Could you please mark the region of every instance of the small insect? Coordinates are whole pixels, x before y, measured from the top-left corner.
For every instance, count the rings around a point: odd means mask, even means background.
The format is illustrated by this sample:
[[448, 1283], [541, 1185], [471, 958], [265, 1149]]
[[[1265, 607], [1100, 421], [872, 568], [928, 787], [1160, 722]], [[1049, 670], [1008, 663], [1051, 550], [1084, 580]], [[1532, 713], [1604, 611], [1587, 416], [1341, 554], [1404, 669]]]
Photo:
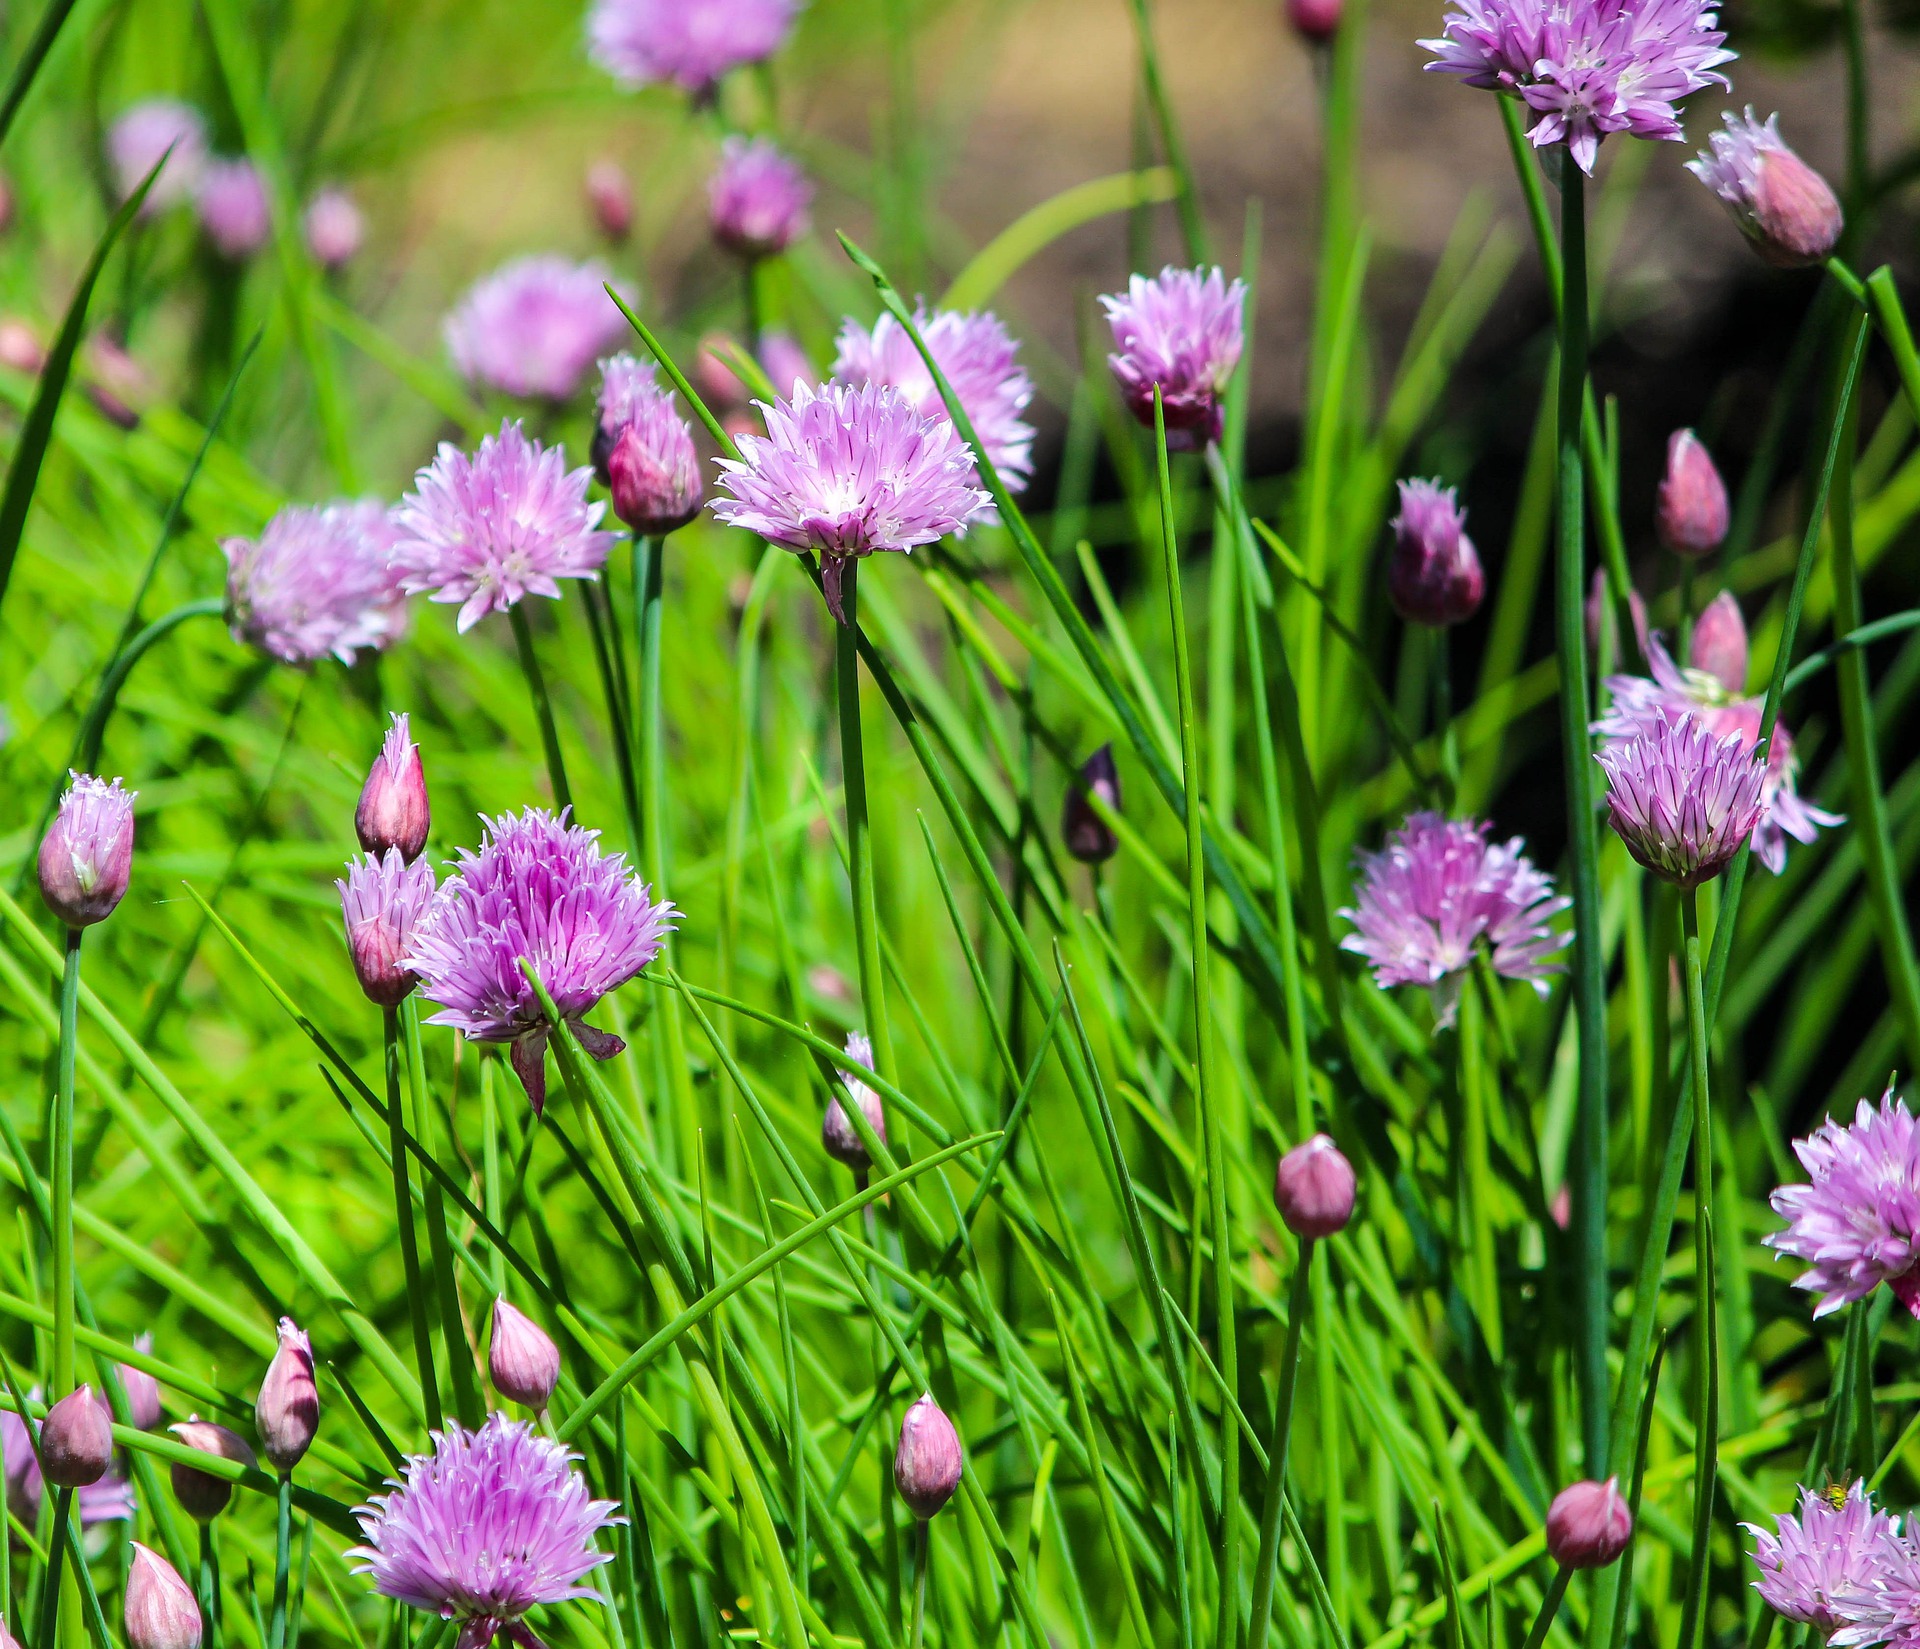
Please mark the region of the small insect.
[[1822, 1498], [1836, 1511], [1844, 1509], [1850, 1492], [1848, 1486], [1834, 1481], [1830, 1481], [1822, 1492]]

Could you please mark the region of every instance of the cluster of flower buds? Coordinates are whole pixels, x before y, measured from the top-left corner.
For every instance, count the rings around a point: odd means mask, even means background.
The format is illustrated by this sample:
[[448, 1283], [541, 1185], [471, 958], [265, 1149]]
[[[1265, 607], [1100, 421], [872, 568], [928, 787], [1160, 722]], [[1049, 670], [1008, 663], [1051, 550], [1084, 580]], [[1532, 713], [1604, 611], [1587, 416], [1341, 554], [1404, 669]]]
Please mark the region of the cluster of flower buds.
[[1478, 610], [1485, 595], [1485, 576], [1475, 547], [1464, 531], [1465, 512], [1457, 508], [1455, 490], [1425, 479], [1399, 482], [1401, 511], [1390, 525], [1396, 537], [1386, 579], [1389, 599], [1403, 620], [1440, 629], [1462, 623]]

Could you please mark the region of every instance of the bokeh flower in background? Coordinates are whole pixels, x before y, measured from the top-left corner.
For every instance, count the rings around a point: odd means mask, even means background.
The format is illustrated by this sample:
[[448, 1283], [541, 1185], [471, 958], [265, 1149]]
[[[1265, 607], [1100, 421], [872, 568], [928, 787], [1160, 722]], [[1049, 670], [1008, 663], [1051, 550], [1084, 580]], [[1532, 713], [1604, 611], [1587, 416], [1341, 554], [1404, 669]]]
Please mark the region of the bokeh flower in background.
[[318, 189], [308, 202], [302, 217], [302, 228], [309, 253], [325, 269], [338, 269], [357, 256], [365, 240], [365, 218], [351, 193], [336, 184]]
[[235, 639], [290, 664], [309, 664], [330, 654], [349, 663], [360, 648], [383, 649], [406, 633], [407, 619], [404, 593], [390, 560], [398, 536], [381, 504], [365, 500], [283, 508], [272, 517], [258, 539], [228, 538], [221, 542], [228, 562], [227, 619]]
[[1688, 560], [1710, 555], [1725, 540], [1730, 524], [1730, 506], [1725, 484], [1707, 449], [1691, 429], [1679, 429], [1669, 436], [1666, 471], [1656, 491], [1655, 526], [1663, 547]]
[[349, 1551], [380, 1594], [460, 1625], [454, 1649], [483, 1649], [502, 1633], [529, 1649], [540, 1642], [521, 1622], [531, 1608], [599, 1596], [581, 1581], [612, 1558], [595, 1547], [596, 1534], [619, 1519], [617, 1503], [593, 1499], [568, 1450], [524, 1424], [496, 1412], [475, 1432], [450, 1421], [434, 1438], [432, 1453], [409, 1457], [390, 1494], [375, 1495], [356, 1511], [366, 1543]]
[[1381, 987], [1416, 985], [1429, 988], [1440, 1026], [1452, 1024], [1465, 971], [1483, 946], [1494, 969], [1504, 977], [1528, 981], [1540, 995], [1558, 966], [1547, 959], [1567, 946], [1570, 934], [1552, 929], [1552, 919], [1571, 906], [1570, 898], [1554, 894], [1552, 880], [1523, 854], [1520, 838], [1490, 844], [1485, 821], [1450, 821], [1435, 812], [1413, 813], [1379, 851], [1358, 854], [1356, 904], [1339, 912], [1356, 930], [1342, 941], [1342, 948], [1367, 958]]
[[1827, 1635], [1854, 1621], [1857, 1607], [1871, 1596], [1887, 1568], [1901, 1560], [1899, 1520], [1873, 1507], [1864, 1481], [1854, 1480], [1836, 1502], [1826, 1495], [1802, 1488], [1796, 1514], [1777, 1514], [1773, 1531], [1751, 1523], [1742, 1525], [1756, 1538], [1751, 1556], [1760, 1576], [1753, 1587], [1774, 1613]]
[[416, 474], [414, 489], [394, 508], [391, 565], [407, 593], [429, 593], [433, 602], [459, 604], [458, 627], [463, 634], [489, 612], [504, 611], [529, 595], [558, 599], [560, 578], [595, 578], [619, 535], [598, 529], [605, 505], [587, 500], [590, 468], [567, 469], [564, 451], [529, 439], [518, 421], [508, 420], [471, 455], [443, 442], [434, 461]]
[[631, 88], [670, 82], [695, 95], [706, 96], [727, 71], [768, 58], [784, 41], [800, 9], [800, 0], [595, 0], [588, 15], [589, 53], [593, 61], [621, 84]]
[[615, 515], [635, 533], [658, 537], [684, 526], [697, 515], [704, 495], [691, 425], [678, 413], [672, 392], [660, 385], [654, 367], [623, 353], [600, 362], [602, 376], [591, 455], [600, 479], [611, 491]]
[[1709, 135], [1709, 148], [1686, 167], [1721, 198], [1743, 233], [1765, 261], [1778, 267], [1801, 267], [1822, 262], [1837, 244], [1845, 222], [1841, 206], [1828, 182], [1794, 152], [1780, 136], [1777, 113], [1760, 123], [1749, 106], [1742, 115], [1724, 112], [1725, 130]]
[[[1011, 494], [1023, 492], [1032, 476], [1034, 428], [1022, 415], [1034, 396], [1032, 381], [1017, 359], [1018, 346], [1000, 319], [990, 312], [929, 311], [918, 308], [913, 321], [966, 414], [982, 452]], [[843, 322], [831, 375], [840, 383], [888, 385], [898, 389], [922, 417], [947, 417], [945, 405], [933, 378], [907, 330], [891, 315], [883, 313], [870, 330], [851, 319]]]
[[846, 561], [880, 552], [906, 552], [964, 529], [991, 501], [980, 488], [972, 453], [945, 416], [923, 417], [900, 391], [887, 386], [828, 384], [816, 390], [797, 384], [792, 398], [763, 407], [768, 435], [739, 437], [740, 459], [719, 461], [721, 496], [711, 505], [716, 517], [799, 553], [818, 549], [828, 605], [843, 623], [842, 582]]
[[1738, 735], [1717, 736], [1697, 718], [1661, 710], [1626, 735], [1610, 740], [1595, 757], [1606, 773], [1608, 821], [1637, 863], [1680, 888], [1693, 889], [1723, 872], [1766, 815], [1765, 775], [1759, 762]]
[[[473, 386], [514, 396], [562, 402], [572, 398], [597, 358], [630, 335], [628, 323], [606, 290], [612, 272], [596, 261], [577, 263], [556, 255], [534, 255], [515, 259], [474, 283], [447, 316], [442, 330], [456, 368]], [[613, 283], [631, 303], [633, 297], [622, 283]]]
[[781, 253], [808, 232], [814, 189], [801, 167], [769, 140], [728, 137], [708, 186], [709, 227], [717, 243], [749, 261]]
[[655, 899], [620, 854], [602, 854], [597, 832], [537, 808], [519, 814], [487, 819], [479, 850], [460, 850], [457, 866], [442, 884], [402, 961], [421, 978], [423, 994], [443, 1008], [429, 1023], [452, 1026], [472, 1041], [511, 1044], [511, 1060], [537, 1112], [545, 1102], [544, 1051], [551, 1031], [535, 992], [518, 965], [522, 957], [530, 963], [587, 1054], [608, 1059], [623, 1048], [622, 1039], [581, 1022], [606, 994], [639, 975], [652, 962], [679, 916], [672, 905]]
[[151, 216], [194, 195], [208, 160], [207, 125], [198, 110], [174, 98], [156, 97], [132, 105], [115, 120], [106, 137], [108, 157], [121, 198], [129, 197], [164, 155], [167, 160], [142, 205], [141, 216]]
[[1221, 437], [1226, 392], [1244, 346], [1244, 282], [1226, 283], [1221, 269], [1167, 269], [1153, 279], [1133, 274], [1127, 293], [1102, 296], [1116, 350], [1107, 359], [1129, 410], [1146, 428], [1153, 428], [1155, 389], [1160, 393], [1169, 450], [1196, 450]]
[[271, 232], [271, 210], [265, 184], [257, 168], [246, 158], [212, 160], [207, 164], [199, 186], [196, 203], [201, 224], [214, 247], [229, 261], [242, 261], [263, 247]]
[[1446, 14], [1443, 36], [1418, 42], [1437, 57], [1428, 70], [1455, 76], [1469, 86], [1516, 95], [1537, 117], [1528, 134], [1537, 148], [1564, 142], [1576, 165], [1591, 174], [1602, 138], [1619, 132], [1652, 139], [1677, 140], [1683, 136], [1677, 103], [1711, 85], [1729, 85], [1716, 69], [1736, 56], [1725, 48], [1713, 0], [1461, 0]]
[[632, 230], [634, 214], [633, 189], [626, 169], [614, 158], [603, 156], [590, 163], [584, 176], [584, 190], [590, 212], [599, 231], [609, 241], [616, 244], [625, 242]]

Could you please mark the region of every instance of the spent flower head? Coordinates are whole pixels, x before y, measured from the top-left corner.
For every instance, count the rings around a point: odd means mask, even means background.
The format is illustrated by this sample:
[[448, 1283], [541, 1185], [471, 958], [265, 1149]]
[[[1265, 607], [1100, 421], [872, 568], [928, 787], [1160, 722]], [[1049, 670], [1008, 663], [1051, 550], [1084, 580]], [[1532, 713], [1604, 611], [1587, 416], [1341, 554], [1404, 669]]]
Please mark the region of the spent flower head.
[[1135, 273], [1126, 292], [1102, 297], [1116, 349], [1107, 359], [1128, 408], [1145, 427], [1153, 428], [1155, 389], [1159, 390], [1169, 450], [1196, 450], [1219, 438], [1223, 430], [1225, 394], [1244, 347], [1244, 282], [1227, 283], [1221, 269], [1167, 269], [1153, 280]]
[[1724, 201], [1735, 221], [1764, 261], [1778, 267], [1800, 267], [1820, 263], [1834, 250], [1845, 224], [1842, 209], [1829, 183], [1790, 148], [1780, 136], [1777, 113], [1760, 123], [1749, 106], [1742, 115], [1724, 112], [1725, 130], [1710, 135], [1710, 147], [1687, 167]]
[[1756, 1539], [1751, 1556], [1760, 1576], [1753, 1587], [1774, 1612], [1795, 1623], [1812, 1625], [1825, 1635], [1853, 1622], [1859, 1601], [1872, 1595], [1889, 1567], [1901, 1560], [1899, 1520], [1874, 1508], [1864, 1482], [1857, 1479], [1835, 1498], [1802, 1487], [1796, 1514], [1777, 1514], [1773, 1531], [1752, 1523], [1743, 1525]]
[[289, 505], [272, 516], [258, 539], [230, 538], [221, 541], [228, 565], [227, 620], [235, 639], [290, 664], [310, 664], [330, 654], [348, 663], [361, 648], [383, 649], [406, 634], [406, 597], [391, 560], [397, 534], [383, 506], [367, 499], [317, 506]]
[[594, 0], [587, 19], [591, 60], [622, 84], [633, 88], [666, 81], [704, 98], [727, 71], [768, 58], [783, 42], [801, 7], [801, 0]]
[[612, 273], [597, 261], [578, 263], [550, 253], [512, 260], [470, 287], [444, 321], [444, 338], [457, 368], [472, 385], [513, 396], [563, 402], [573, 397], [598, 357], [630, 334], [628, 323], [606, 289]]
[[770, 140], [733, 136], [724, 143], [720, 162], [708, 182], [709, 227], [717, 243], [749, 261], [781, 253], [808, 232], [814, 187], [800, 166]]

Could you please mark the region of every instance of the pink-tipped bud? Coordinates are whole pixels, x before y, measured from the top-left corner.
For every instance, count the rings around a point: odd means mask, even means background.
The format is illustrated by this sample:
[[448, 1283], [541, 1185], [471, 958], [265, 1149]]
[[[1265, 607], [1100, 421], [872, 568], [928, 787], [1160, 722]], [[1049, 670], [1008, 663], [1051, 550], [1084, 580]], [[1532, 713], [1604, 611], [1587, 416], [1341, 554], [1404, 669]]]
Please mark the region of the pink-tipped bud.
[[1843, 211], [1828, 182], [1786, 145], [1779, 132], [1777, 114], [1760, 123], [1749, 106], [1742, 116], [1729, 111], [1724, 115], [1725, 129], [1710, 136], [1710, 151], [1704, 151], [1687, 167], [1722, 198], [1735, 220], [1764, 261], [1777, 267], [1802, 267], [1822, 262], [1831, 254], [1844, 228]]
[[1283, 1221], [1298, 1238], [1317, 1239], [1328, 1237], [1344, 1229], [1352, 1216], [1357, 1182], [1352, 1166], [1330, 1137], [1322, 1132], [1292, 1149], [1281, 1158], [1276, 1169], [1274, 1200]]
[[308, 1335], [285, 1316], [278, 1323], [278, 1346], [256, 1399], [255, 1419], [263, 1456], [283, 1475], [291, 1472], [309, 1449], [318, 1428], [319, 1406], [314, 1363]]
[[[822, 1121], [822, 1145], [831, 1157], [858, 1172], [863, 1172], [871, 1166], [871, 1158], [865, 1143], [849, 1117], [841, 1095], [829, 1099]], [[884, 1145], [887, 1139], [884, 1109], [880, 1096], [861, 1076], [842, 1070], [839, 1074], [848, 1098], [855, 1102], [874, 1133]], [[873, 1069], [873, 1054], [869, 1037], [856, 1031], [848, 1036], [844, 1050], [851, 1059], [869, 1069]]]
[[1634, 1526], [1631, 1513], [1619, 1490], [1617, 1477], [1602, 1482], [1582, 1481], [1563, 1489], [1550, 1504], [1546, 1521], [1546, 1544], [1551, 1557], [1566, 1569], [1602, 1568], [1618, 1559], [1628, 1544]]
[[560, 1369], [560, 1349], [540, 1326], [502, 1297], [497, 1298], [493, 1314], [488, 1366], [494, 1387], [502, 1397], [536, 1411], [545, 1411], [557, 1385]]
[[397, 712], [366, 780], [355, 811], [355, 831], [362, 849], [377, 856], [393, 847], [409, 865], [423, 852], [430, 831], [431, 811], [419, 747], [410, 740], [409, 715]]
[[619, 162], [609, 157], [603, 157], [590, 164], [585, 175], [585, 193], [591, 215], [601, 234], [615, 244], [626, 241], [631, 231], [634, 214], [632, 189], [627, 173]]
[[689, 428], [675, 417], [629, 426], [614, 441], [606, 463], [615, 515], [634, 532], [648, 536], [661, 536], [688, 524], [699, 512], [702, 496], [697, 457]]
[[99, 1481], [112, 1466], [113, 1446], [110, 1411], [89, 1385], [81, 1385], [48, 1409], [39, 1437], [42, 1468], [45, 1480], [60, 1488], [79, 1488]]
[[1388, 596], [1397, 612], [1409, 622], [1437, 628], [1461, 623], [1477, 611], [1485, 594], [1485, 578], [1476, 550], [1463, 530], [1465, 515], [1456, 505], [1454, 490], [1432, 481], [1416, 480], [1399, 482], [1401, 511], [1391, 524], [1395, 537], [1387, 578]]
[[[175, 1462], [170, 1471], [172, 1489], [182, 1508], [197, 1521], [208, 1522], [226, 1508], [232, 1496], [232, 1480]], [[229, 1428], [194, 1417], [170, 1427], [172, 1434], [189, 1447], [215, 1457], [249, 1467], [257, 1464], [252, 1448]]]
[[1286, 0], [1285, 9], [1287, 20], [1297, 34], [1311, 45], [1320, 46], [1330, 43], [1338, 32], [1343, 10], [1342, 0]]
[[129, 1649], [199, 1649], [203, 1630], [201, 1614], [191, 1588], [166, 1559], [139, 1542], [135, 1542], [125, 1593], [124, 1623]]
[[123, 790], [119, 778], [110, 782], [76, 771], [39, 849], [38, 874], [44, 900], [55, 915], [73, 929], [103, 921], [117, 907], [129, 884], [134, 834], [133, 803], [137, 793]]
[[[1596, 568], [1592, 576], [1584, 610], [1586, 642], [1589, 652], [1597, 655], [1603, 613], [1612, 614], [1605, 568]], [[1626, 597], [1640, 657], [1648, 656], [1649, 627], [1646, 605], [1638, 591], [1630, 588]], [[1614, 657], [1619, 658], [1619, 650], [1616, 644]]]
[[911, 1406], [904, 1417], [894, 1468], [896, 1487], [911, 1511], [922, 1520], [930, 1519], [942, 1509], [958, 1486], [964, 1470], [964, 1449], [953, 1425], [929, 1392]]
[[1687, 559], [1701, 558], [1718, 548], [1727, 535], [1731, 516], [1726, 487], [1710, 455], [1691, 429], [1680, 429], [1669, 437], [1666, 475], [1658, 486], [1655, 517], [1660, 542], [1673, 553]]
[[[162, 1417], [162, 1403], [159, 1384], [152, 1374], [123, 1363], [116, 1368], [127, 1406], [129, 1423], [137, 1430], [150, 1431], [158, 1426]], [[152, 1335], [142, 1334], [134, 1342], [134, 1348], [143, 1354], [152, 1354]]]
[[1080, 766], [1075, 783], [1069, 786], [1063, 809], [1061, 830], [1066, 851], [1083, 863], [1101, 863], [1113, 857], [1119, 846], [1117, 836], [1088, 800], [1093, 795], [1117, 814], [1121, 805], [1121, 786], [1112, 746], [1109, 742], [1098, 749]]
[[1730, 591], [1722, 591], [1701, 613], [1695, 623], [1690, 640], [1688, 660], [1691, 667], [1713, 677], [1727, 694], [1737, 697], [1744, 693], [1749, 664], [1748, 634], [1738, 602]]

